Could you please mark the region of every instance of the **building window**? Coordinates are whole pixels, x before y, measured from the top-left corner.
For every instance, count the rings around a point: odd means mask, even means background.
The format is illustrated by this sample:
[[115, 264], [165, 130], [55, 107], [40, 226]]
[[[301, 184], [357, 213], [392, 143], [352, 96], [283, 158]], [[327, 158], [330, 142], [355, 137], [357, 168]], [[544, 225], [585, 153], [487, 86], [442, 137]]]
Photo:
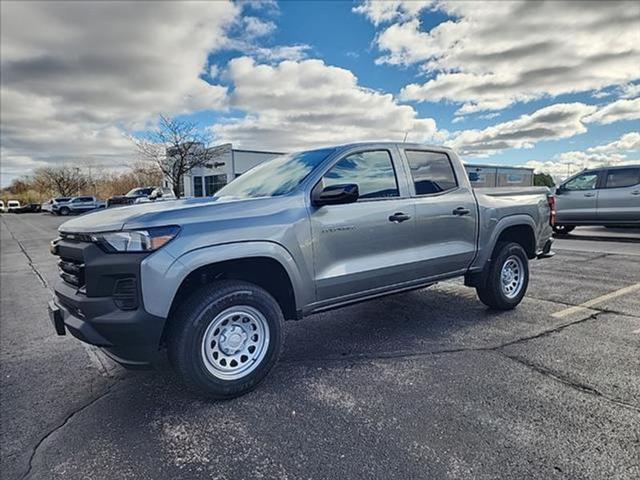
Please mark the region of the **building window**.
[[203, 177], [199, 176], [197, 176], [193, 177], [194, 192], [193, 192], [195, 197], [202, 197], [203, 195]]
[[227, 177], [226, 173], [221, 175], [212, 175], [204, 177], [205, 183], [205, 188], [206, 196], [212, 196], [220, 189], [227, 184]]

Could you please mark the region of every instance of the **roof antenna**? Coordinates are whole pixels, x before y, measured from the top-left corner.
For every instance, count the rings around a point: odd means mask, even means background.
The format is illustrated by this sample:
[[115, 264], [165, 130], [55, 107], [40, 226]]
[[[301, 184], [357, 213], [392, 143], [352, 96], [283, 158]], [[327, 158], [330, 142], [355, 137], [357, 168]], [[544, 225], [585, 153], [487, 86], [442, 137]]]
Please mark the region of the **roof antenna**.
[[409, 131], [407, 131], [409, 130], [405, 131], [404, 140], [403, 138], [403, 143], [405, 143], [406, 142]]

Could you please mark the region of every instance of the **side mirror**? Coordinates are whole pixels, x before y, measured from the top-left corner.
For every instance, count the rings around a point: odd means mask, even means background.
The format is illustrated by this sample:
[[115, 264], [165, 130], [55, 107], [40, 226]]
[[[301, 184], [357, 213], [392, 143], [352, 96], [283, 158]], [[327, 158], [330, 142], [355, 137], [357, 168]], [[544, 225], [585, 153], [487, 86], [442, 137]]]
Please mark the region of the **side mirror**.
[[556, 189], [555, 193], [557, 194], [561, 194], [565, 192], [566, 192], [566, 187], [563, 185], [559, 185]]
[[313, 204], [317, 206], [333, 205], [353, 203], [357, 201], [359, 197], [359, 189], [357, 184], [344, 184], [340, 185], [332, 185], [320, 190], [320, 184], [314, 191], [312, 198]]

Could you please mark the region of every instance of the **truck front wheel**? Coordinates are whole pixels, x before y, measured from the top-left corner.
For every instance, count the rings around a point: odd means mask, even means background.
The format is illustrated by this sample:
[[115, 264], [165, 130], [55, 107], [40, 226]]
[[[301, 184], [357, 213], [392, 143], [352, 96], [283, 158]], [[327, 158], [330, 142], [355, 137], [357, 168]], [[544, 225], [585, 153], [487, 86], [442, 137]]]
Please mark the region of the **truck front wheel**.
[[564, 235], [569, 233], [575, 229], [575, 226], [567, 225], [561, 225], [557, 224], [552, 227], [555, 233], [560, 235]]
[[257, 386], [267, 375], [279, 358], [283, 343], [283, 314], [278, 304], [272, 296], [262, 288], [247, 282], [229, 280], [215, 282], [199, 289], [180, 305], [170, 321], [167, 337], [169, 358], [172, 364], [189, 389], [213, 399], [226, 399], [243, 395]]
[[484, 286], [476, 287], [478, 298], [486, 305], [497, 310], [507, 310], [515, 308], [521, 301], [525, 294], [528, 286], [529, 277], [528, 258], [522, 246], [513, 242], [501, 242], [496, 246], [492, 260], [488, 267], [489, 271]]

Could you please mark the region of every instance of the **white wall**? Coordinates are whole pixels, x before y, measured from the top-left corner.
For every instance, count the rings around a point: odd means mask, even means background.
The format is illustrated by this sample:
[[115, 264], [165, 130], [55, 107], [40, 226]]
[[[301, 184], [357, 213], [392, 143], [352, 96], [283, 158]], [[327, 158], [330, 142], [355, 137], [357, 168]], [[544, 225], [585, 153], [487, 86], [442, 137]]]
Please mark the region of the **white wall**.
[[267, 160], [269, 160], [281, 154], [280, 153], [274, 152], [265, 152], [242, 150], [233, 150], [234, 172], [236, 174], [241, 174], [247, 171], [253, 167]]

